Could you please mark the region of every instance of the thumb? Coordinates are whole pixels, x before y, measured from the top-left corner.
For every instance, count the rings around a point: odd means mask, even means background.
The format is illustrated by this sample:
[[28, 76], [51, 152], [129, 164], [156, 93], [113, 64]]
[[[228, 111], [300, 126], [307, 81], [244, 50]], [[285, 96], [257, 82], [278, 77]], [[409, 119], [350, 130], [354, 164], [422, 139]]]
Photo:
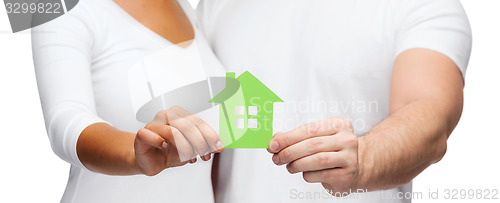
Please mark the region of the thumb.
[[166, 149], [169, 145], [161, 136], [154, 132], [146, 128], [141, 128], [138, 132], [136, 136], [136, 140], [140, 146], [136, 146], [136, 150], [138, 152], [144, 153], [147, 150], [149, 150], [149, 148], [154, 147], [160, 149]]

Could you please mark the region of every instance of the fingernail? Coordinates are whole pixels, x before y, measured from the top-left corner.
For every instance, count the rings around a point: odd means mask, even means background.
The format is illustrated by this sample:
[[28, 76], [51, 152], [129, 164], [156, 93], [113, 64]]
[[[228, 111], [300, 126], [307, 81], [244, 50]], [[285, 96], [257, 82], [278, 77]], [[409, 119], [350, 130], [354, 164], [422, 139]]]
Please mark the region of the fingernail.
[[162, 147], [163, 149], [167, 148], [168, 144], [165, 142], [162, 143]]
[[274, 155], [272, 158], [273, 162], [277, 165], [279, 164], [279, 156], [278, 155]]
[[274, 141], [271, 141], [270, 145], [269, 146], [272, 151], [278, 151], [279, 147], [278, 142]]
[[208, 161], [207, 155], [210, 153], [206, 152], [204, 155], [200, 156], [203, 161]]
[[217, 151], [218, 150], [222, 150], [224, 147], [223, 143], [219, 140], [216, 144]]
[[291, 168], [289, 163], [286, 167], [286, 168], [288, 171], [288, 172], [293, 174], [294, 173]]

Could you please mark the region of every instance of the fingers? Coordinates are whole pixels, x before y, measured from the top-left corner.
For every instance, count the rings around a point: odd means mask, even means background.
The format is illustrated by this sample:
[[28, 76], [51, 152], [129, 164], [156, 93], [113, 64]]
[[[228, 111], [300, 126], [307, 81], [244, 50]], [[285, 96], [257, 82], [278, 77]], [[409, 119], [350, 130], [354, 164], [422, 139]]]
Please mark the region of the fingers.
[[200, 118], [194, 115], [191, 115], [186, 117], [186, 119], [190, 120], [198, 129], [202, 135], [206, 142], [210, 147], [211, 148], [210, 152], [221, 152], [224, 150], [224, 146], [220, 138], [216, 132], [205, 122]]
[[269, 145], [268, 151], [272, 153], [276, 153], [289, 146], [310, 138], [315, 137], [335, 134], [342, 130], [347, 129], [352, 129], [352, 126], [349, 120], [344, 118], [332, 118], [305, 124], [288, 132], [282, 133], [277, 133], [271, 141]]
[[170, 114], [176, 114], [172, 117], [177, 118], [184, 118], [192, 122], [198, 129], [203, 136], [203, 137], [208, 144], [211, 148], [211, 152], [219, 152], [223, 151], [224, 147], [224, 146], [217, 133], [204, 121], [200, 118], [195, 115], [194, 115], [182, 108], [177, 106], [173, 107], [169, 109]]
[[196, 154], [191, 144], [185, 137], [177, 128], [163, 124], [147, 124], [145, 128], [149, 129], [154, 132], [158, 134], [168, 142], [172, 144], [176, 147], [177, 151], [178, 152], [180, 161], [183, 162], [188, 161], [195, 158]]
[[323, 186], [331, 191], [346, 192], [350, 193], [350, 189], [353, 188], [355, 175], [352, 170], [344, 168], [336, 168], [334, 169], [324, 170], [304, 172], [303, 174], [303, 178], [306, 182], [311, 183], [322, 183]]
[[[168, 145], [164, 138], [148, 129], [144, 128], [143, 128], [138, 131], [136, 139], [137, 138], [141, 143], [158, 148], [159, 149], [165, 149], [169, 146]], [[143, 150], [148, 150], [149, 148], [150, 147], [146, 147], [142, 148], [136, 149], [138, 153], [142, 153], [146, 152]]]
[[150, 123], [151, 124], [168, 124], [167, 110], [163, 110], [158, 112]]
[[[306, 182], [311, 183], [318, 183], [325, 182], [325, 180], [329, 179], [332, 174], [330, 170], [319, 170], [321, 171], [316, 171], [304, 172], [303, 174], [303, 178]], [[335, 169], [338, 170], [342, 170], [340, 169]]]
[[203, 136], [199, 130], [192, 122], [187, 119], [183, 118], [178, 118], [170, 121], [171, 125], [179, 130], [182, 134], [191, 144], [195, 151], [197, 155], [203, 156], [207, 155], [211, 152], [209, 147]]
[[342, 152], [321, 152], [316, 154], [315, 154], [296, 160], [292, 162], [287, 165], [287, 169], [291, 174], [295, 173], [313, 171], [317, 171], [325, 169], [330, 169], [341, 168], [348, 165], [348, 160], [346, 160], [346, 156], [342, 156]]
[[172, 143], [173, 133], [171, 128], [173, 127], [167, 125], [161, 124], [155, 124], [152, 123], [148, 124], [143, 128], [149, 130], [157, 134], [163, 138], [165, 140]]
[[220, 152], [225, 148], [217, 133], [205, 122], [200, 118], [194, 115], [182, 108], [178, 106], [172, 106], [167, 112], [168, 123], [173, 126], [180, 130], [188, 140], [193, 146], [197, 154], [205, 161], [210, 159], [210, 153], [215, 152]]
[[171, 127], [175, 144], [176, 147], [179, 154], [180, 161], [183, 162], [191, 160], [194, 160], [193, 164], [194, 163], [196, 159], [196, 152], [191, 143], [186, 138], [181, 131], [174, 127]]
[[290, 146], [282, 150], [278, 153], [273, 155], [273, 162], [278, 165], [287, 164], [297, 159], [301, 158], [321, 152], [338, 151], [342, 149], [337, 140], [337, 136], [323, 136], [319, 137], [316, 137], [304, 140], [296, 144]]
[[224, 149], [224, 145], [217, 134], [208, 124], [198, 117], [178, 106], [174, 106], [169, 109], [158, 113], [150, 124], [151, 125], [156, 124], [169, 125], [178, 130], [191, 145], [194, 151], [195, 155], [200, 155], [201, 159], [206, 161], [210, 159], [211, 157], [210, 153], [215, 152], [220, 152]]

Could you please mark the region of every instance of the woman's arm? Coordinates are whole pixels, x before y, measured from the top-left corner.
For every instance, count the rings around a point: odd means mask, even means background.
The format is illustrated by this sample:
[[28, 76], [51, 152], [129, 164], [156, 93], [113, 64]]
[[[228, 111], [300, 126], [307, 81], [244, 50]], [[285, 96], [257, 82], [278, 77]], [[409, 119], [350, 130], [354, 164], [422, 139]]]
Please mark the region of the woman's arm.
[[[105, 170], [96, 170], [96, 166], [104, 161], [110, 162], [117, 174], [138, 174], [137, 168], [132, 167], [133, 156], [129, 156], [131, 151], [133, 152], [133, 143], [135, 134], [122, 132], [107, 124], [96, 113], [91, 76], [90, 61], [93, 38], [88, 21], [72, 14], [66, 14], [58, 19], [33, 29], [32, 34], [32, 44], [37, 82], [48, 135], [54, 152], [62, 159], [73, 165], [83, 167], [88, 166], [90, 170], [101, 171]], [[80, 160], [78, 155], [82, 155], [86, 159]], [[108, 151], [97, 149], [107, 147]], [[86, 146], [77, 150], [77, 142], [79, 147]], [[90, 153], [93, 149], [96, 153]]]
[[115, 175], [128, 175], [142, 173], [148, 175], [154, 175], [166, 168], [185, 164], [200, 154], [205, 161], [210, 158], [210, 153], [222, 149], [219, 137], [209, 126], [198, 118], [176, 107], [159, 113], [157, 118], [136, 134], [121, 131], [109, 125], [97, 115], [93, 91], [91, 72], [92, 47], [94, 43], [94, 35], [92, 25], [87, 18], [75, 14], [75, 12], [85, 12], [85, 10], [75, 10], [55, 20], [33, 29], [32, 35], [33, 51], [37, 81], [47, 130], [53, 151], [61, 158], [71, 164], [97, 172]]
[[125, 175], [140, 174], [142, 173], [139, 168], [135, 159], [134, 148], [133, 148], [136, 135], [132, 133], [121, 131], [105, 123], [97, 123], [89, 126], [82, 132], [78, 139], [77, 146], [77, 153], [80, 160], [89, 170], [100, 173], [118, 175]]
[[91, 23], [87, 19], [83, 19], [74, 12], [83, 12], [81, 8], [56, 19], [32, 29], [32, 46], [37, 83], [48, 136], [54, 153], [62, 159], [75, 166], [85, 167], [78, 158], [76, 148], [78, 137], [85, 128], [96, 123], [105, 123], [105, 121], [97, 116], [93, 91], [90, 66], [92, 45], [94, 43]]
[[224, 147], [220, 139], [216, 133], [209, 125], [199, 118], [189, 113], [180, 107], [175, 106], [157, 114], [154, 119], [136, 134], [120, 131], [105, 123], [96, 123], [86, 128], [79, 137], [77, 147], [78, 156], [83, 164], [90, 170], [101, 173], [113, 175], [131, 175], [136, 174], [155, 175], [167, 168], [174, 167], [196, 162], [196, 156], [200, 156], [202, 160], [207, 161], [211, 158], [211, 153], [223, 151]]

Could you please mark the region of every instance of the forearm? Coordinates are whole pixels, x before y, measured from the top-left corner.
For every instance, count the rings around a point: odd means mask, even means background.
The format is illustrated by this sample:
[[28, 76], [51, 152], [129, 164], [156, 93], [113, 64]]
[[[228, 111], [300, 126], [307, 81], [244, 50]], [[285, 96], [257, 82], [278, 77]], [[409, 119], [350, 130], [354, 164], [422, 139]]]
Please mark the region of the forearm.
[[136, 161], [135, 162], [134, 145], [135, 134], [121, 131], [105, 123], [97, 123], [87, 127], [80, 135], [77, 144], [77, 153], [80, 160], [89, 170], [100, 173], [111, 175], [132, 175], [141, 173]]
[[409, 182], [421, 172], [430, 165], [440, 160], [446, 152], [447, 138], [457, 123], [461, 113], [461, 108], [447, 107], [445, 102], [435, 99], [421, 99], [409, 103], [400, 108], [366, 134], [359, 139], [359, 163], [360, 171], [359, 188], [371, 190], [379, 190], [393, 188]]

